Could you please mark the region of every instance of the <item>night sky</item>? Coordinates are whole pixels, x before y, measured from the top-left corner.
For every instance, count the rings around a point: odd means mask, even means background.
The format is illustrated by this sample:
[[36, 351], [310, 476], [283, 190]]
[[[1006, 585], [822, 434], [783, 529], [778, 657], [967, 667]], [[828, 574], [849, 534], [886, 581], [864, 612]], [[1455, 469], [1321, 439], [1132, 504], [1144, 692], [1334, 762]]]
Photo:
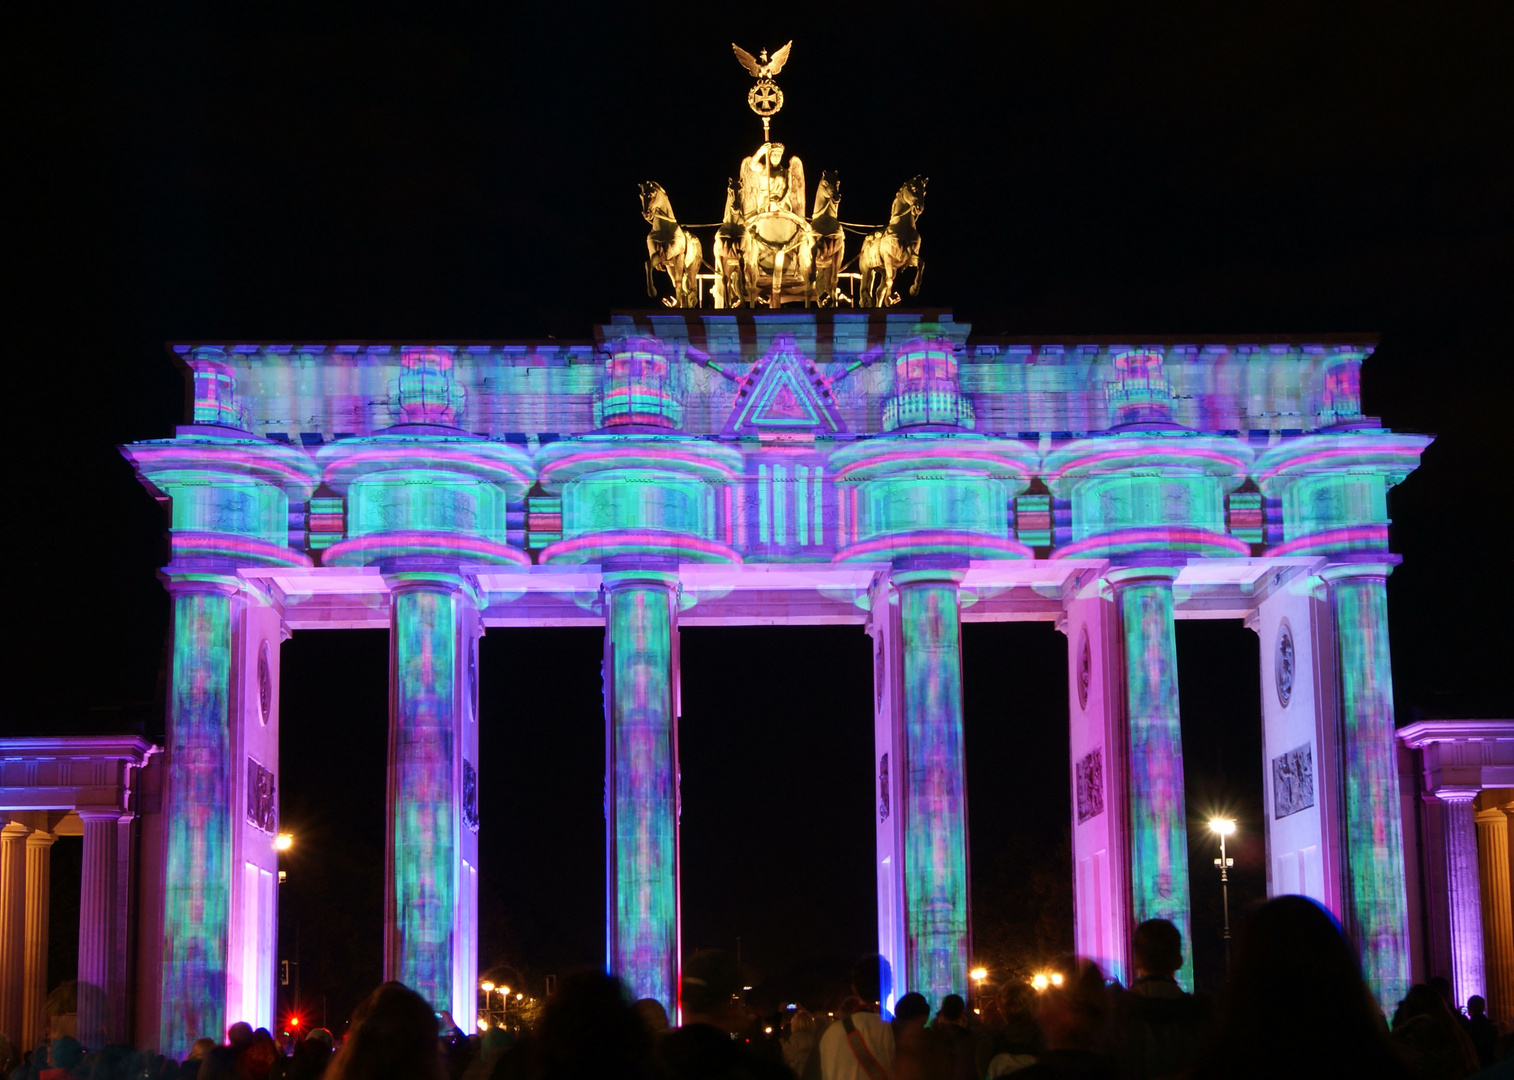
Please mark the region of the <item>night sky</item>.
[[[356, 4], [314, 13], [274, 4], [118, 5], [90, 14], [33, 10], [7, 37], [7, 407], [6, 622], [0, 724], [6, 733], [161, 730], [168, 604], [154, 572], [166, 559], [165, 520], [113, 447], [170, 433], [183, 418], [183, 384], [164, 351], [165, 340], [587, 338], [611, 310], [645, 306], [637, 182], [657, 178], [683, 220], [717, 220], [727, 177], [761, 139], [730, 41], [753, 51], [795, 40], [774, 132], [808, 168], [840, 170], [846, 220], [878, 221], [904, 178], [931, 177], [921, 229], [928, 273], [921, 299], [990, 334], [1381, 334], [1363, 377], [1366, 410], [1394, 428], [1438, 434], [1420, 470], [1392, 495], [1393, 546], [1405, 559], [1389, 583], [1398, 718], [1514, 715], [1509, 679], [1509, 327], [1514, 218], [1510, 7], [1496, 4], [888, 4], [752, 5], [763, 17], [730, 16], [733, 5], [588, 7], [557, 1], [455, 18], [434, 5]], [[814, 992], [874, 940], [868, 639], [850, 628], [691, 629], [683, 632], [684, 926], [686, 947], [737, 947], [769, 993]], [[483, 959], [531, 985], [603, 957], [602, 721], [597, 630], [491, 630], [482, 644]], [[282, 815], [302, 841], [282, 896], [285, 956], [297, 926], [305, 995], [327, 994], [333, 1018], [380, 978], [386, 636], [369, 631], [297, 635], [284, 646]], [[1066, 641], [1046, 623], [965, 628], [966, 707], [975, 911], [981, 933], [1037, 881], [1055, 925], [1067, 814]], [[1189, 808], [1231, 807], [1242, 817], [1237, 893], [1262, 891], [1257, 641], [1236, 623], [1184, 623], [1178, 635]], [[1198, 979], [1218, 978], [1218, 897], [1207, 846], [1193, 845]]]

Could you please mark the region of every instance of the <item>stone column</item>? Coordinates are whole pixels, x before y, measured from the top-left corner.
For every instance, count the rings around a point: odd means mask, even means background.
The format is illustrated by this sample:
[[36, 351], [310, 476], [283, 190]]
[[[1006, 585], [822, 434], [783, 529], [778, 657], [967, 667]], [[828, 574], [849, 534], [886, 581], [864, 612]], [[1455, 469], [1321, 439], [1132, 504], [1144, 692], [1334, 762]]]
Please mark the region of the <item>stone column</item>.
[[1484, 945], [1484, 981], [1489, 1015], [1496, 1021], [1514, 1020], [1514, 905], [1511, 901], [1511, 885], [1508, 817], [1504, 809], [1495, 807], [1478, 812], [1475, 817], [1478, 853], [1481, 875]]
[[26, 839], [31, 829], [12, 821], [0, 829], [0, 1030], [16, 1044], [23, 1042], [23, 1020], [25, 933], [25, 899]]
[[54, 835], [38, 830], [26, 838], [25, 941], [22, 1041], [18, 1049], [27, 1050], [34, 1048], [46, 1035], [45, 1003], [48, 991], [47, 980], [50, 890], [50, 850], [55, 839]]
[[469, 601], [456, 569], [412, 568], [385, 574], [391, 591], [391, 663], [388, 786], [385, 978], [404, 982], [439, 1010], [449, 1010], [461, 1016], [472, 1000], [454, 1001], [455, 977], [460, 943], [472, 939], [460, 874], [461, 849], [462, 751], [459, 723], [461, 696], [459, 654], [464, 606]]
[[162, 992], [158, 1048], [168, 1056], [183, 1058], [198, 1037], [223, 1038], [226, 1030], [228, 932], [230, 911], [233, 793], [230, 735], [230, 671], [234, 616], [241, 601], [235, 577], [181, 574], [170, 577], [169, 588], [173, 602], [173, 658], [166, 729], [164, 814], [166, 843], [163, 898]]
[[1361, 952], [1364, 976], [1383, 1010], [1390, 1016], [1411, 985], [1407, 908], [1386, 601], [1386, 567], [1379, 564], [1332, 566], [1321, 575], [1332, 582], [1331, 593], [1335, 611], [1340, 672], [1340, 726], [1343, 785], [1342, 806], [1346, 887], [1343, 920]]
[[1184, 964], [1176, 977], [1188, 990], [1192, 988], [1191, 916], [1185, 799], [1172, 585], [1177, 570], [1163, 567], [1131, 567], [1111, 571], [1106, 577], [1115, 588], [1123, 649], [1127, 735], [1126, 775], [1129, 806], [1129, 855], [1132, 927], [1155, 917], [1169, 920], [1177, 926], [1185, 941]]
[[110, 1040], [111, 994], [112, 989], [111, 962], [114, 950], [113, 915], [116, 867], [116, 840], [120, 812], [113, 808], [91, 809], [80, 808], [79, 815], [83, 822], [83, 839], [79, 915], [78, 991], [77, 1038], [88, 1048], [99, 1048]]
[[632, 999], [654, 998], [673, 1016], [677, 1007], [680, 951], [679, 926], [679, 797], [677, 735], [676, 567], [617, 569], [611, 560], [604, 573], [606, 632], [604, 671], [606, 738], [607, 947], [610, 969], [624, 981]]
[[964, 753], [959, 588], [962, 571], [936, 568], [896, 568], [892, 576], [898, 592], [902, 677], [903, 762], [899, 762], [903, 843], [905, 962], [901, 990], [921, 992], [933, 1003], [952, 993], [966, 997], [969, 991], [970, 941], [966, 782]]
[[1473, 803], [1478, 793], [1476, 788], [1443, 788], [1434, 792], [1444, 806], [1445, 857], [1450, 940], [1450, 974], [1455, 1004], [1461, 1008], [1472, 995], [1484, 993], [1482, 901], [1478, 867], [1478, 850]]

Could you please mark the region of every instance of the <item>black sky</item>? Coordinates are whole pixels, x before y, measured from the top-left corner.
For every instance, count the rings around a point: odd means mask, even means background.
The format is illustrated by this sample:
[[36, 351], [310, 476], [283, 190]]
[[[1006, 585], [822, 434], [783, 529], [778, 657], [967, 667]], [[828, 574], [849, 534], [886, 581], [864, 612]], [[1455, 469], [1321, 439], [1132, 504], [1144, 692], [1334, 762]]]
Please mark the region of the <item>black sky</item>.
[[[0, 723], [7, 733], [160, 728], [167, 603], [153, 572], [166, 558], [163, 518], [113, 449], [120, 442], [168, 435], [182, 418], [183, 386], [163, 351], [164, 340], [583, 338], [613, 309], [643, 305], [637, 181], [658, 178], [685, 221], [717, 218], [725, 179], [759, 139], [729, 42], [754, 50], [796, 40], [775, 132], [810, 170], [839, 169], [849, 220], [877, 219], [904, 177], [931, 176], [922, 230], [929, 273], [922, 299], [989, 333], [1381, 333], [1383, 343], [1364, 371], [1365, 408], [1393, 427], [1439, 434], [1420, 471], [1392, 495], [1393, 545], [1406, 559], [1389, 584], [1398, 715], [1510, 716], [1507, 537], [1510, 525], [1508, 324], [1514, 218], [1509, 6], [1495, 3], [1058, 4], [930, 4], [722, 5], [497, 5], [492, 15], [431, 5], [123, 4], [90, 13], [30, 9], [6, 36], [9, 473], [7, 648], [0, 653]], [[865, 640], [858, 629], [688, 631], [684, 634], [685, 932], [690, 945], [735, 943], [772, 978], [816, 957], [854, 953], [871, 936]], [[602, 743], [595, 632], [493, 630], [484, 641], [486, 946], [498, 957], [536, 974], [596, 960], [602, 948]], [[285, 646], [283, 810], [311, 830], [299, 908], [303, 942], [330, 938], [327, 968], [378, 978], [374, 853], [382, 843], [384, 636], [299, 634]], [[1066, 788], [1063, 641], [1049, 627], [977, 627], [966, 632], [973, 857], [982, 868], [1029, 834], [1055, 844]], [[1254, 643], [1237, 626], [1193, 625], [1179, 633], [1190, 791], [1260, 810]]]

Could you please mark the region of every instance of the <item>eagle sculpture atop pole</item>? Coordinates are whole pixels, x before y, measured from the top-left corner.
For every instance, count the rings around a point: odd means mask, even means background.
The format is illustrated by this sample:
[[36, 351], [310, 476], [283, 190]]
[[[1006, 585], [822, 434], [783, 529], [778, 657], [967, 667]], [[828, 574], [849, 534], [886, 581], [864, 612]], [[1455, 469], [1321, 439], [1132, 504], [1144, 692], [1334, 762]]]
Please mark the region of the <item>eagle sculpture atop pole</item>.
[[750, 89], [748, 96], [749, 107], [762, 119], [764, 130], [764, 143], [768, 142], [770, 118], [783, 107], [783, 95], [773, 79], [782, 69], [788, 59], [792, 45], [792, 40], [777, 51], [770, 60], [767, 49], [761, 50], [760, 59], [732, 43], [738, 62], [759, 81]]

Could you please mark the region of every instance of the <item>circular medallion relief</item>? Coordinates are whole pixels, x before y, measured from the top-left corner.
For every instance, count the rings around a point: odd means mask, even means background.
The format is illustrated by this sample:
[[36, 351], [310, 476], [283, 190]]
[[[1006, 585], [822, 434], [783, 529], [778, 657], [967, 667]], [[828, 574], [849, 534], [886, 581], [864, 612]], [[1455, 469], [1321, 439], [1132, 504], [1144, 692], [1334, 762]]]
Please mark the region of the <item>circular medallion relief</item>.
[[1091, 649], [1086, 624], [1081, 629], [1080, 636], [1076, 675], [1078, 696], [1081, 709], [1086, 709], [1091, 679]]
[[265, 639], [260, 646], [257, 665], [257, 679], [260, 720], [264, 725], [269, 721], [272, 701], [272, 685], [269, 644]]
[[1290, 624], [1285, 619], [1280, 622], [1276, 645], [1274, 663], [1275, 684], [1279, 701], [1282, 707], [1286, 708], [1289, 704], [1294, 685], [1296, 666], [1295, 646]]

